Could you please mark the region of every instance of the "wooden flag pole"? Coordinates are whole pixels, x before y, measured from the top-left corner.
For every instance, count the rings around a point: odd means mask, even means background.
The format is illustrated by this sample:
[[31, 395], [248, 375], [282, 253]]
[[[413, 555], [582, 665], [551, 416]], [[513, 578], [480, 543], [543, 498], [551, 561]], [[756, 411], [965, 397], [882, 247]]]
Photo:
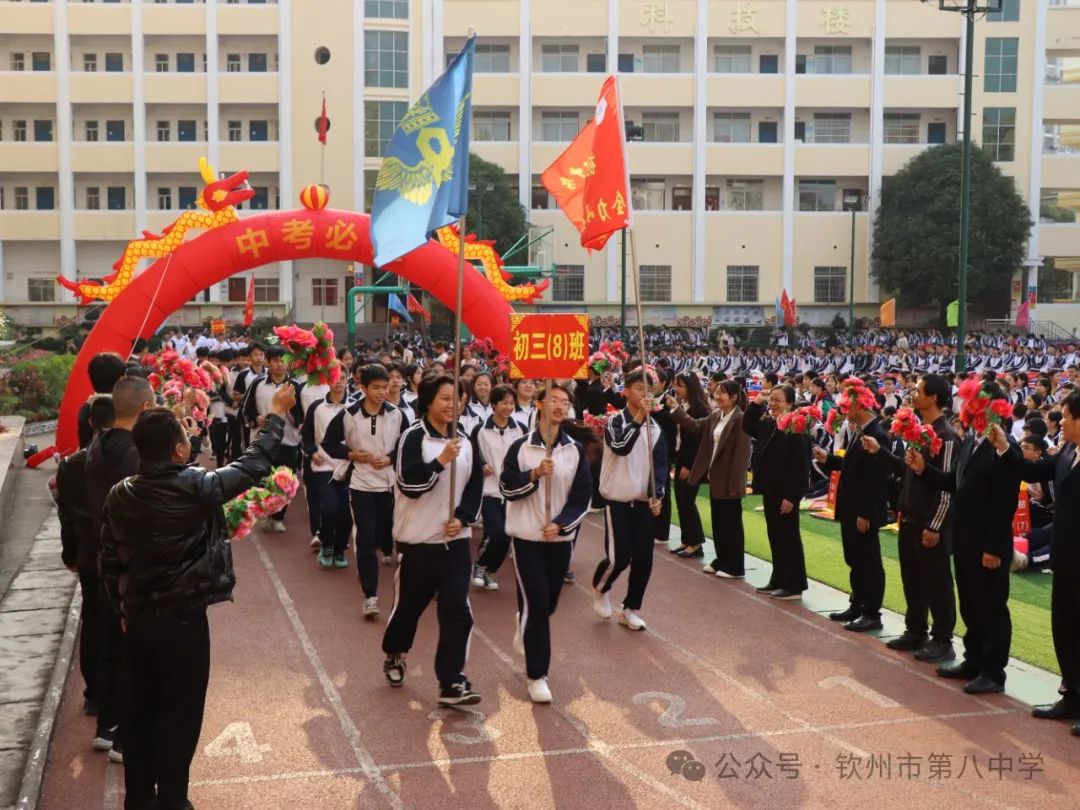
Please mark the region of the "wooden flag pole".
[[[458, 439], [458, 409], [460, 405], [459, 392], [462, 350], [461, 341], [461, 330], [463, 298], [463, 284], [465, 264], [465, 251], [464, 240], [466, 216], [462, 214], [458, 221], [458, 234], [459, 240], [455, 314], [453, 383], [454, 417], [450, 426], [450, 437], [452, 441]], [[456, 505], [455, 501], [457, 464], [455, 460], [450, 467], [449, 520], [453, 520]]]
[[[628, 227], [624, 232], [624, 238], [628, 231], [630, 238], [630, 247], [635, 293], [635, 299], [641, 368], [648, 399], [652, 398], [650, 378], [646, 362], [640, 287], [639, 268], [636, 255], [636, 248], [633, 229]], [[653, 449], [651, 423], [651, 412], [647, 412], [644, 423], [649, 463], [649, 489], [650, 499], [656, 499], [655, 471], [653, 457]]]

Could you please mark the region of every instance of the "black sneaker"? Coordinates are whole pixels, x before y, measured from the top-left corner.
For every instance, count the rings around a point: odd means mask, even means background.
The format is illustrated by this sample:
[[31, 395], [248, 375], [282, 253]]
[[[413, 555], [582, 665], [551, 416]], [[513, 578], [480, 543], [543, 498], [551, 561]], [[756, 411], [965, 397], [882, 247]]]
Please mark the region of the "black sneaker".
[[108, 751], [112, 748], [116, 735], [117, 727], [115, 726], [109, 729], [99, 729], [93, 741], [93, 749], [101, 751]]
[[786, 601], [794, 601], [801, 600], [802, 596], [802, 592], [782, 588], [778, 590], [771, 592], [770, 597], [776, 599]]
[[920, 661], [931, 663], [941, 663], [954, 660], [956, 656], [951, 641], [941, 641], [931, 640], [924, 645], [914, 654], [914, 658]]
[[842, 611], [834, 612], [828, 614], [828, 618], [832, 621], [845, 623], [853, 621], [861, 616], [861, 611], [853, 607], [850, 607]]
[[392, 687], [401, 687], [404, 683], [406, 671], [406, 663], [403, 655], [389, 655], [384, 662], [384, 675]]
[[451, 706], [466, 705], [475, 705], [481, 701], [481, 696], [472, 690], [471, 685], [467, 680], [455, 684], [441, 687], [438, 702], [441, 705]]
[[906, 630], [901, 636], [890, 640], [886, 643], [887, 648], [894, 650], [909, 651], [914, 651], [921, 650], [927, 643], [927, 637], [923, 634], [916, 634]]
[[781, 589], [776, 585], [770, 582], [762, 586], [755, 588], [756, 592], [770, 594]]

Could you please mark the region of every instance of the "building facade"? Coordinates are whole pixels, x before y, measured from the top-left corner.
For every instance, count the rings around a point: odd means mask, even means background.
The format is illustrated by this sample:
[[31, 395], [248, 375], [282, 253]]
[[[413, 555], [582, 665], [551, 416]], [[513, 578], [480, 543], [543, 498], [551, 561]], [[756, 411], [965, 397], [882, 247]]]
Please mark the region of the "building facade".
[[[538, 177], [591, 115], [603, 74], [618, 71], [627, 128], [636, 246], [647, 323], [762, 323], [782, 289], [796, 299], [802, 319], [823, 324], [848, 308], [854, 242], [854, 299], [860, 314], [876, 315], [880, 294], [869, 273], [871, 231], [883, 180], [924, 148], [960, 139], [965, 42], [962, 17], [913, 0], [283, 0], [0, 2], [0, 300], [16, 322], [48, 329], [77, 314], [72, 298], [53, 281], [56, 274], [80, 280], [107, 275], [127, 241], [144, 230], [158, 232], [192, 204], [199, 189], [198, 160], [204, 155], [220, 173], [248, 169], [256, 195], [241, 211], [295, 207], [302, 186], [322, 180], [330, 186], [334, 208], [368, 207], [382, 151], [401, 115], [464, 42], [471, 25], [478, 29], [472, 150], [505, 169], [533, 225], [555, 227], [548, 260], [558, 268], [542, 307], [589, 310], [598, 317], [617, 316], [622, 293], [618, 239], [591, 256], [578, 247], [576, 234], [540, 185]], [[992, 152], [1035, 214], [1025, 265], [1013, 285], [1016, 302], [1026, 292], [1037, 295], [1036, 319], [1080, 326], [1077, 273], [1080, 268], [1080, 74], [1069, 61], [1080, 56], [1080, 3], [1075, 0], [1004, 0], [1003, 9], [976, 24], [973, 138]], [[253, 273], [257, 310], [342, 323], [350, 268], [328, 260], [264, 266]], [[209, 289], [173, 320], [196, 325], [209, 316], [240, 320], [247, 275]], [[330, 123], [327, 147], [319, 147], [316, 129], [324, 91]]]

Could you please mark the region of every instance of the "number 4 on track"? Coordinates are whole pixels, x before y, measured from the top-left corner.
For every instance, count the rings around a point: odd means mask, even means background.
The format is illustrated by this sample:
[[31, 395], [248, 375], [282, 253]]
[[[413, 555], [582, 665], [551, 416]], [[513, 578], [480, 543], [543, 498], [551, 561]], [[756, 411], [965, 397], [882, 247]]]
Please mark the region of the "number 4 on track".
[[258, 744], [255, 738], [250, 724], [246, 722], [234, 722], [225, 727], [222, 733], [206, 746], [204, 752], [207, 757], [216, 757], [238, 756], [243, 763], [257, 763], [262, 761], [265, 754], [269, 753], [272, 747], [268, 744]]

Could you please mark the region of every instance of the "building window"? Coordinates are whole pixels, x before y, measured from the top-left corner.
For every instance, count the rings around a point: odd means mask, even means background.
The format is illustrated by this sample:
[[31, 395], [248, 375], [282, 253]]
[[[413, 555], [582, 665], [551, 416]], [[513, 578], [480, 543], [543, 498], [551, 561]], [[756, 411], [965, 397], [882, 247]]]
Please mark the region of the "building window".
[[87, 53], [83, 55], [83, 68], [84, 72], [97, 72], [97, 54]]
[[560, 45], [546, 45], [542, 46], [541, 72], [578, 72], [579, 58], [579, 50], [578, 45], [562, 44]]
[[639, 274], [641, 298], [642, 302], [669, 302], [671, 298], [671, 265], [640, 265]]
[[34, 120], [34, 140], [37, 142], [49, 142], [53, 140], [53, 122], [50, 120]]
[[408, 19], [408, 8], [409, 4], [408, 0], [365, 0], [365, 17], [377, 18]]
[[378, 87], [408, 88], [408, 33], [392, 31], [369, 31], [365, 32], [364, 56], [365, 64], [364, 78], [366, 87]]
[[553, 285], [552, 300], [556, 302], [584, 302], [584, 265], [556, 265]]
[[28, 187], [15, 187], [14, 192], [14, 202], [16, 210], [29, 210], [29, 191]]
[[249, 72], [260, 72], [265, 73], [268, 69], [267, 54], [263, 53], [252, 53], [248, 55], [248, 66]]
[[250, 208], [254, 210], [267, 210], [269, 206], [269, 191], [268, 187], [253, 186], [254, 194], [250, 201]]
[[190, 210], [196, 208], [197, 189], [193, 186], [182, 186], [178, 188], [178, 209], [183, 210]]
[[713, 71], [717, 73], [752, 73], [752, 62], [751, 47], [747, 45], [716, 45], [714, 49], [714, 60]]
[[987, 21], [994, 22], [1010, 22], [1019, 21], [1019, 0], [1003, 0], [1001, 10], [989, 12], [986, 17]]
[[278, 278], [254, 278], [254, 298], [255, 302], [278, 302], [280, 295]]
[[714, 113], [713, 120], [713, 141], [720, 143], [750, 143], [750, 133], [751, 129], [749, 113]]
[[815, 46], [814, 56], [806, 60], [806, 72], [813, 74], [852, 74], [852, 48], [848, 46], [829, 46]]
[[227, 300], [230, 302], [246, 302], [247, 280], [244, 276], [234, 277], [227, 279]]
[[799, 211], [836, 211], [836, 185], [834, 181], [818, 180], [800, 180], [798, 185]]
[[820, 144], [846, 144], [851, 142], [851, 113], [815, 113], [813, 137], [809, 142]]
[[728, 265], [727, 269], [727, 303], [754, 303], [758, 301], [759, 266], [736, 266]]
[[552, 112], [542, 112], [541, 117], [541, 135], [540, 140], [546, 142], [564, 142], [572, 140], [577, 134], [580, 128], [578, 113], [569, 111], [556, 111]]
[[666, 194], [666, 187], [664, 178], [637, 178], [631, 180], [631, 187], [632, 207], [637, 210], [665, 210]]
[[722, 210], [745, 211], [763, 211], [764, 181], [760, 179], [727, 179], [724, 188], [724, 193], [721, 205]]
[[586, 71], [590, 73], [606, 73], [607, 60], [606, 53], [590, 53], [586, 55]]
[[11, 70], [18, 72], [25, 71], [25, 54], [21, 53], [11, 53]]
[[227, 54], [226, 61], [226, 72], [235, 73], [241, 72], [241, 58], [239, 54]]
[[983, 124], [982, 145], [984, 149], [990, 153], [992, 160], [999, 162], [1010, 162], [1014, 160], [1015, 144], [1015, 108], [988, 108], [983, 109]]
[[478, 141], [487, 141], [506, 142], [510, 141], [510, 111], [473, 110], [473, 140]]
[[475, 48], [474, 63], [474, 71], [478, 73], [510, 73], [510, 49], [508, 45], [485, 45], [477, 44]]
[[918, 75], [921, 71], [921, 48], [917, 46], [886, 46], [885, 53], [885, 73], [891, 75]]
[[692, 186], [686, 186], [678, 185], [672, 187], [672, 210], [677, 211], [690, 211], [692, 208]]
[[884, 136], [883, 140], [885, 144], [918, 144], [920, 131], [920, 113], [884, 113]]
[[249, 123], [249, 140], [255, 142], [265, 142], [269, 140], [268, 122], [265, 120], [251, 120]]
[[845, 284], [847, 272], [847, 268], [842, 266], [816, 266], [814, 270], [814, 302], [830, 304], [845, 302]]
[[407, 113], [408, 104], [404, 102], [376, 101], [365, 101], [364, 107], [365, 143], [364, 147], [366, 156], [379, 157], [383, 155], [398, 124]]
[[55, 206], [55, 189], [52, 187], [35, 187], [35, 206], [37, 210], [54, 210]]
[[85, 140], [88, 142], [95, 142], [99, 140], [99, 125], [97, 121], [85, 121]]
[[988, 37], [985, 42], [984, 91], [989, 92], [1015, 92], [1017, 87], [1018, 39], [1014, 37], [1010, 38]]
[[946, 56], [941, 54], [931, 54], [928, 58], [928, 75], [946, 75], [948, 70], [948, 60]]
[[195, 57], [194, 53], [176, 53], [177, 72], [184, 73], [195, 73]]
[[680, 69], [680, 47], [676, 45], [642, 45], [643, 57], [643, 73], [678, 73]]
[[122, 210], [126, 209], [126, 187], [107, 187], [107, 205], [109, 210]]
[[160, 73], [168, 73], [170, 70], [170, 58], [168, 54], [159, 53], [155, 55], [155, 72]]
[[55, 301], [56, 282], [51, 278], [27, 278], [27, 301], [34, 302], [42, 303]]
[[86, 210], [100, 210], [101, 205], [100, 198], [100, 187], [86, 187]]
[[679, 114], [675, 112], [643, 112], [643, 141], [648, 142], [678, 142], [680, 138], [680, 127]]
[[114, 142], [125, 140], [125, 122], [122, 120], [108, 120], [105, 122], [106, 134], [106, 140]]
[[51, 70], [51, 54], [47, 52], [33, 52], [31, 56], [32, 71], [46, 72]]
[[13, 137], [16, 142], [25, 142], [27, 139], [27, 122], [24, 120], [15, 120], [13, 123]]
[[372, 207], [376, 183], [378, 175], [378, 170], [364, 170], [364, 212], [370, 212]]
[[196, 141], [196, 122], [193, 120], [181, 120], [177, 122], [177, 132], [178, 136], [177, 140], [183, 142], [192, 142]]
[[123, 72], [124, 68], [123, 57], [123, 53], [105, 53], [105, 72]]
[[552, 207], [550, 195], [546, 188], [541, 184], [533, 184], [531, 191], [531, 198], [530, 207], [534, 210], [546, 210]]
[[158, 121], [156, 126], [157, 134], [157, 142], [167, 142], [171, 140], [171, 122], [167, 121]]
[[338, 306], [338, 278], [312, 278], [312, 304], [316, 306]]
[[238, 142], [242, 140], [242, 121], [227, 121], [228, 141], [233, 142]]
[[172, 210], [172, 192], [171, 188], [165, 187], [161, 187], [157, 189], [157, 194], [158, 210]]

